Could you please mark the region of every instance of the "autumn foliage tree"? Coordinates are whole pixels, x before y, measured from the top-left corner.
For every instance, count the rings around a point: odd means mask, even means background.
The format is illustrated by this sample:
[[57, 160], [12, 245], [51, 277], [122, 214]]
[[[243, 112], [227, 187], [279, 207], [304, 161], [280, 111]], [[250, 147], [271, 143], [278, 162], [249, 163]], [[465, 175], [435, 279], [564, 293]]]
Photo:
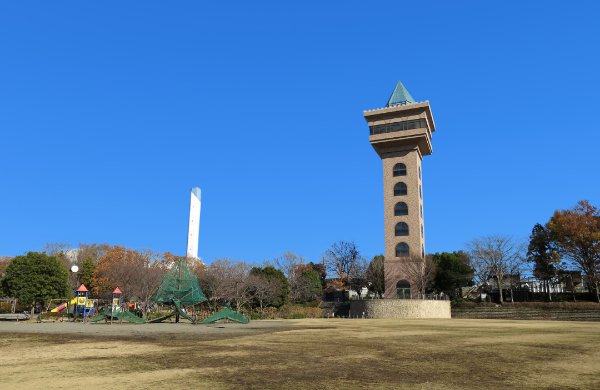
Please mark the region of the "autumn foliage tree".
[[148, 249], [134, 250], [123, 246], [115, 245], [107, 250], [105, 254], [100, 257], [95, 267], [92, 280], [94, 292], [101, 297], [107, 297], [118, 286], [129, 300], [149, 301], [159, 286], [168, 269], [168, 261], [162, 261], [159, 255]]
[[554, 239], [557, 243], [560, 252], [576, 266], [577, 266], [586, 274], [590, 289], [594, 292], [596, 301], [600, 303], [600, 281], [599, 277], [600, 269], [600, 214], [599, 209], [589, 204], [588, 200], [581, 200], [572, 209], [556, 211], [550, 220], [547, 225], [551, 232]]

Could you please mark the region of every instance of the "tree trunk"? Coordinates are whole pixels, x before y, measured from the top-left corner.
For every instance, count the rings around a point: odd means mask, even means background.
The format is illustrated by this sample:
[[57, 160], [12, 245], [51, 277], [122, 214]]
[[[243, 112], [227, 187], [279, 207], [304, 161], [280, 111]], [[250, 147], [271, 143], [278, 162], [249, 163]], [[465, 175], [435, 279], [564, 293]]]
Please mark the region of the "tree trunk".
[[552, 301], [550, 285], [550, 281], [548, 280], [546, 280], [546, 287], [548, 295], [548, 298], [550, 302]]
[[499, 292], [499, 296], [500, 304], [501, 306], [503, 303], [503, 297], [502, 284], [501, 279], [497, 277], [497, 284]]

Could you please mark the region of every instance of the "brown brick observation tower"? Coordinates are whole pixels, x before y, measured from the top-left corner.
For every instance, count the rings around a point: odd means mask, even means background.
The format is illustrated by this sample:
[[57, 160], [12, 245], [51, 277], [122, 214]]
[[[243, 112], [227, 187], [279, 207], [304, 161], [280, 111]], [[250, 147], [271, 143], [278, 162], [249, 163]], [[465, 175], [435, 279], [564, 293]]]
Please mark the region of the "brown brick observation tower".
[[369, 126], [370, 132], [369, 141], [383, 162], [385, 246], [385, 297], [409, 299], [419, 293], [408, 271], [408, 266], [425, 257], [422, 170], [421, 164], [423, 156], [432, 154], [432, 133], [436, 130], [429, 102], [415, 102], [401, 82], [398, 82], [385, 108], [364, 111], [364, 116]]

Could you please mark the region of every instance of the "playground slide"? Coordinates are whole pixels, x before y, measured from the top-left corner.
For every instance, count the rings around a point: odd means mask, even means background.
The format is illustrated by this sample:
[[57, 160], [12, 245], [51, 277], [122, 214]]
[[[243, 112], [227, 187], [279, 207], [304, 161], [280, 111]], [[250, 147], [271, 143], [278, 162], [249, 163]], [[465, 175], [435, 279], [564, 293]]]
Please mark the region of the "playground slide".
[[[51, 312], [58, 312], [64, 310], [66, 308], [66, 304], [63, 304], [51, 310]], [[78, 298], [75, 298], [71, 300], [70, 305], [74, 305], [76, 303], [77, 299]]]

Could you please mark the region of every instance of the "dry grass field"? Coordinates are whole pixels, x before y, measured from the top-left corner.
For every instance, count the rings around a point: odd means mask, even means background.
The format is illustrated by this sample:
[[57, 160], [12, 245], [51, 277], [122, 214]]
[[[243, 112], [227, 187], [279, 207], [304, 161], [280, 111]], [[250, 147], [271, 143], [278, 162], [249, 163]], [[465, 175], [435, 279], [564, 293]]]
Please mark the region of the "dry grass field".
[[163, 389], [188, 387], [198, 389], [534, 389], [600, 389], [600, 323], [479, 320], [357, 320], [309, 319], [281, 321], [253, 321], [249, 325], [229, 324], [211, 326], [183, 324], [129, 325], [37, 324], [0, 324], [1, 389], [64, 388]]

